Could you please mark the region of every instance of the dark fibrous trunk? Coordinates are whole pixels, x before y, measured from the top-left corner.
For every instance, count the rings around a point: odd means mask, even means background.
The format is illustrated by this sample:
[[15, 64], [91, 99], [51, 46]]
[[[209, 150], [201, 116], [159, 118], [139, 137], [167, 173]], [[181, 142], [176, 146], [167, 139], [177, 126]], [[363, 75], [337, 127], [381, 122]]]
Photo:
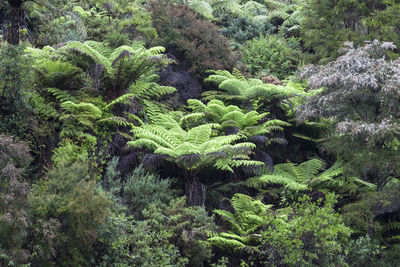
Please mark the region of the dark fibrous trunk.
[[191, 176], [193, 177], [188, 177], [186, 181], [185, 188], [187, 200], [189, 205], [194, 206], [204, 206], [206, 197], [206, 189], [204, 184], [202, 184], [196, 176]]
[[7, 42], [13, 45], [18, 45], [19, 43], [19, 25], [21, 12], [21, 8], [22, 2], [20, 1], [9, 1], [10, 7], [11, 5], [10, 24], [7, 33]]

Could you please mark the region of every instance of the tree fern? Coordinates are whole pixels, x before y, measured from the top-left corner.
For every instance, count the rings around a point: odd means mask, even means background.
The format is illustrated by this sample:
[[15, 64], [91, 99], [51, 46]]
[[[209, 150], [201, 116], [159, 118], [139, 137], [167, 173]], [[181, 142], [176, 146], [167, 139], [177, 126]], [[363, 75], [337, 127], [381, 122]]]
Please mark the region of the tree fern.
[[[87, 41], [83, 43], [75, 41], [65, 43], [67, 44], [56, 51], [61, 54], [63, 59], [82, 68], [88, 72], [93, 69], [98, 69], [97, 77], [94, 78], [102, 80], [102, 86], [105, 90], [114, 91], [119, 96], [128, 91], [128, 93], [135, 93], [135, 88], [138, 96], [145, 96], [148, 98], [154, 95], [158, 97], [173, 91], [171, 87], [166, 87], [158, 86], [154, 81], [159, 77], [154, 73], [158, 70], [156, 67], [167, 62], [166, 58], [161, 54], [166, 50], [162, 47], [158, 46], [147, 49], [137, 44], [130, 46], [122, 46], [112, 50], [101, 43], [92, 41]], [[143, 90], [143, 82], [151, 83], [152, 84]], [[104, 67], [104, 71], [100, 70]]]
[[233, 75], [226, 71], [216, 71], [204, 81], [210, 83], [217, 85], [219, 90], [217, 91], [210, 91], [203, 93], [203, 98], [206, 100], [210, 100], [217, 99], [244, 106], [248, 106], [251, 102], [255, 106], [260, 106], [266, 109], [270, 108], [275, 102], [280, 103], [279, 105], [285, 105], [281, 101], [288, 98], [303, 93], [296, 88], [288, 86], [282, 86], [270, 84], [266, 84], [262, 81], [258, 79], [244, 79], [242, 78], [238, 79]]
[[248, 248], [256, 249], [256, 245], [259, 244], [261, 236], [257, 234], [257, 231], [268, 224], [270, 220], [268, 214], [272, 212], [271, 209], [272, 205], [264, 205], [261, 201], [252, 199], [251, 197], [243, 194], [236, 193], [232, 198], [230, 202], [233, 209], [234, 213], [224, 210], [214, 210], [214, 212], [221, 217], [227, 227], [227, 231], [215, 234], [206, 241], [219, 248], [233, 252], [241, 249]]
[[[248, 138], [259, 135], [270, 135], [273, 131], [277, 132], [282, 131], [284, 126], [288, 126], [289, 124], [280, 120], [271, 120], [265, 121], [265, 118], [270, 114], [266, 113], [258, 113], [257, 111], [243, 112], [243, 110], [236, 106], [232, 105], [226, 106], [221, 100], [212, 100], [205, 105], [200, 100], [192, 99], [188, 99], [188, 106], [194, 113], [188, 115], [183, 117], [181, 121], [188, 121], [192, 120], [193, 123], [201, 122], [201, 120], [220, 124], [223, 131], [230, 131], [232, 128], [237, 129], [238, 133], [245, 138]], [[271, 137], [270, 142], [275, 141]]]
[[318, 159], [313, 159], [300, 164], [289, 163], [279, 164], [274, 166], [274, 170], [272, 174], [262, 175], [259, 179], [261, 183], [268, 184], [278, 184], [283, 186], [289, 190], [298, 191], [309, 190], [309, 182], [325, 167], [324, 162]]
[[48, 60], [42, 60], [35, 64], [34, 67], [38, 76], [37, 80], [42, 87], [56, 87], [62, 89], [71, 89], [67, 87], [74, 78], [76, 76], [84, 72], [79, 68], [68, 62], [64, 62], [57, 60], [58, 61]]
[[102, 114], [102, 111], [94, 105], [90, 103], [80, 103], [76, 104], [70, 101], [67, 101], [60, 104], [60, 105], [63, 110], [63, 114], [58, 119], [63, 123], [63, 127], [60, 134], [61, 137], [76, 137], [79, 139], [88, 139], [93, 140], [93, 136], [87, 133], [88, 130], [93, 130], [95, 125], [95, 121], [101, 118]]
[[374, 190], [375, 185], [366, 182], [357, 177], [347, 176], [344, 173], [343, 165], [340, 161], [336, 162], [333, 166], [326, 170], [325, 170], [325, 163], [318, 159], [313, 159], [300, 164], [290, 163], [278, 164], [274, 166], [274, 170], [272, 174], [266, 174], [261, 176], [248, 179], [246, 183], [249, 187], [262, 188], [266, 185], [271, 184], [280, 185], [291, 191], [296, 191], [319, 190], [324, 192], [335, 191], [353, 193], [360, 191], [367, 191]]
[[[174, 163], [188, 174], [186, 178], [187, 183], [193, 180], [197, 180], [196, 173], [207, 167], [214, 167], [221, 170], [233, 172], [234, 168], [240, 166], [245, 165], [258, 166], [264, 164], [261, 162], [249, 160], [249, 156], [255, 146], [251, 143], [236, 143], [241, 137], [237, 135], [219, 136], [213, 136], [214, 129], [218, 126], [214, 124], [204, 124], [194, 127], [187, 131], [182, 128], [179, 123], [170, 114], [159, 114], [151, 119], [158, 124], [145, 124], [137, 127], [133, 127], [132, 132], [136, 140], [127, 142], [128, 147], [137, 148], [145, 147], [157, 154], [164, 155], [166, 159]], [[199, 203], [195, 201], [190, 204], [202, 204], [204, 199], [201, 199]], [[189, 201], [193, 200], [193, 196], [188, 194]]]
[[73, 97], [69, 91], [65, 90], [61, 90], [57, 88], [46, 88], [45, 90], [50, 93], [60, 102], [72, 101], [72, 102], [76, 101], [75, 97]]
[[[107, 77], [113, 77], [113, 72], [112, 68], [111, 63], [107, 58], [89, 44], [93, 44], [93, 42], [87, 43], [83, 43], [76, 41], [67, 42], [64, 47], [58, 48], [58, 52], [62, 53], [69, 57], [70, 60], [74, 60], [73, 53], [75, 53], [84, 56], [84, 60], [88, 62], [92, 62], [93, 65], [96, 64], [102, 65], [105, 69]], [[96, 46], [97, 49], [100, 46]], [[78, 64], [78, 62], [74, 62]]]

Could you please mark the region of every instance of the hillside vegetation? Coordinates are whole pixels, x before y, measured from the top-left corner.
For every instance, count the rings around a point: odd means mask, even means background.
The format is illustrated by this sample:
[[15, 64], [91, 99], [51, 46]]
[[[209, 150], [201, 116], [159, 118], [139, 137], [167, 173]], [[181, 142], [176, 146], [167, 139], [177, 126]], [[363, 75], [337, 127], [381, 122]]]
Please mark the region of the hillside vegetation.
[[400, 2], [381, 0], [98, 0], [8, 0], [0, 3], [0, 266], [193, 266], [197, 267], [278, 266], [400, 266], [400, 59]]

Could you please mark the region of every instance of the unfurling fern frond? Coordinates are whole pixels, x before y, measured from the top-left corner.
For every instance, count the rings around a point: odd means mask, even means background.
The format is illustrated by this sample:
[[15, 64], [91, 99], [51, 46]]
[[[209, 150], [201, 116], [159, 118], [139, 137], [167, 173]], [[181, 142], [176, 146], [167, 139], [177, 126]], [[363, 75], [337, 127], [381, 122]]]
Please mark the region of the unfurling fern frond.
[[157, 47], [153, 47], [148, 50], [151, 55], [156, 56], [160, 55], [165, 52], [165, 48], [161, 46], [155, 46]]
[[244, 81], [246, 79], [243, 75], [238, 69], [234, 68], [232, 72], [232, 74], [236, 79]]

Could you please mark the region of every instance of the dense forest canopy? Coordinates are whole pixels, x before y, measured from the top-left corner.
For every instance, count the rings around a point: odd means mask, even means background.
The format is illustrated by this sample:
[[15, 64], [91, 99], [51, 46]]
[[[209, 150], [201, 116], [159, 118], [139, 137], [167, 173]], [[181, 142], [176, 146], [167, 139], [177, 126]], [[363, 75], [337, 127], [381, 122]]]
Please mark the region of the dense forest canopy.
[[400, 2], [396, 0], [229, 0], [8, 0], [0, 3], [0, 266], [376, 266], [400, 266], [400, 59]]

